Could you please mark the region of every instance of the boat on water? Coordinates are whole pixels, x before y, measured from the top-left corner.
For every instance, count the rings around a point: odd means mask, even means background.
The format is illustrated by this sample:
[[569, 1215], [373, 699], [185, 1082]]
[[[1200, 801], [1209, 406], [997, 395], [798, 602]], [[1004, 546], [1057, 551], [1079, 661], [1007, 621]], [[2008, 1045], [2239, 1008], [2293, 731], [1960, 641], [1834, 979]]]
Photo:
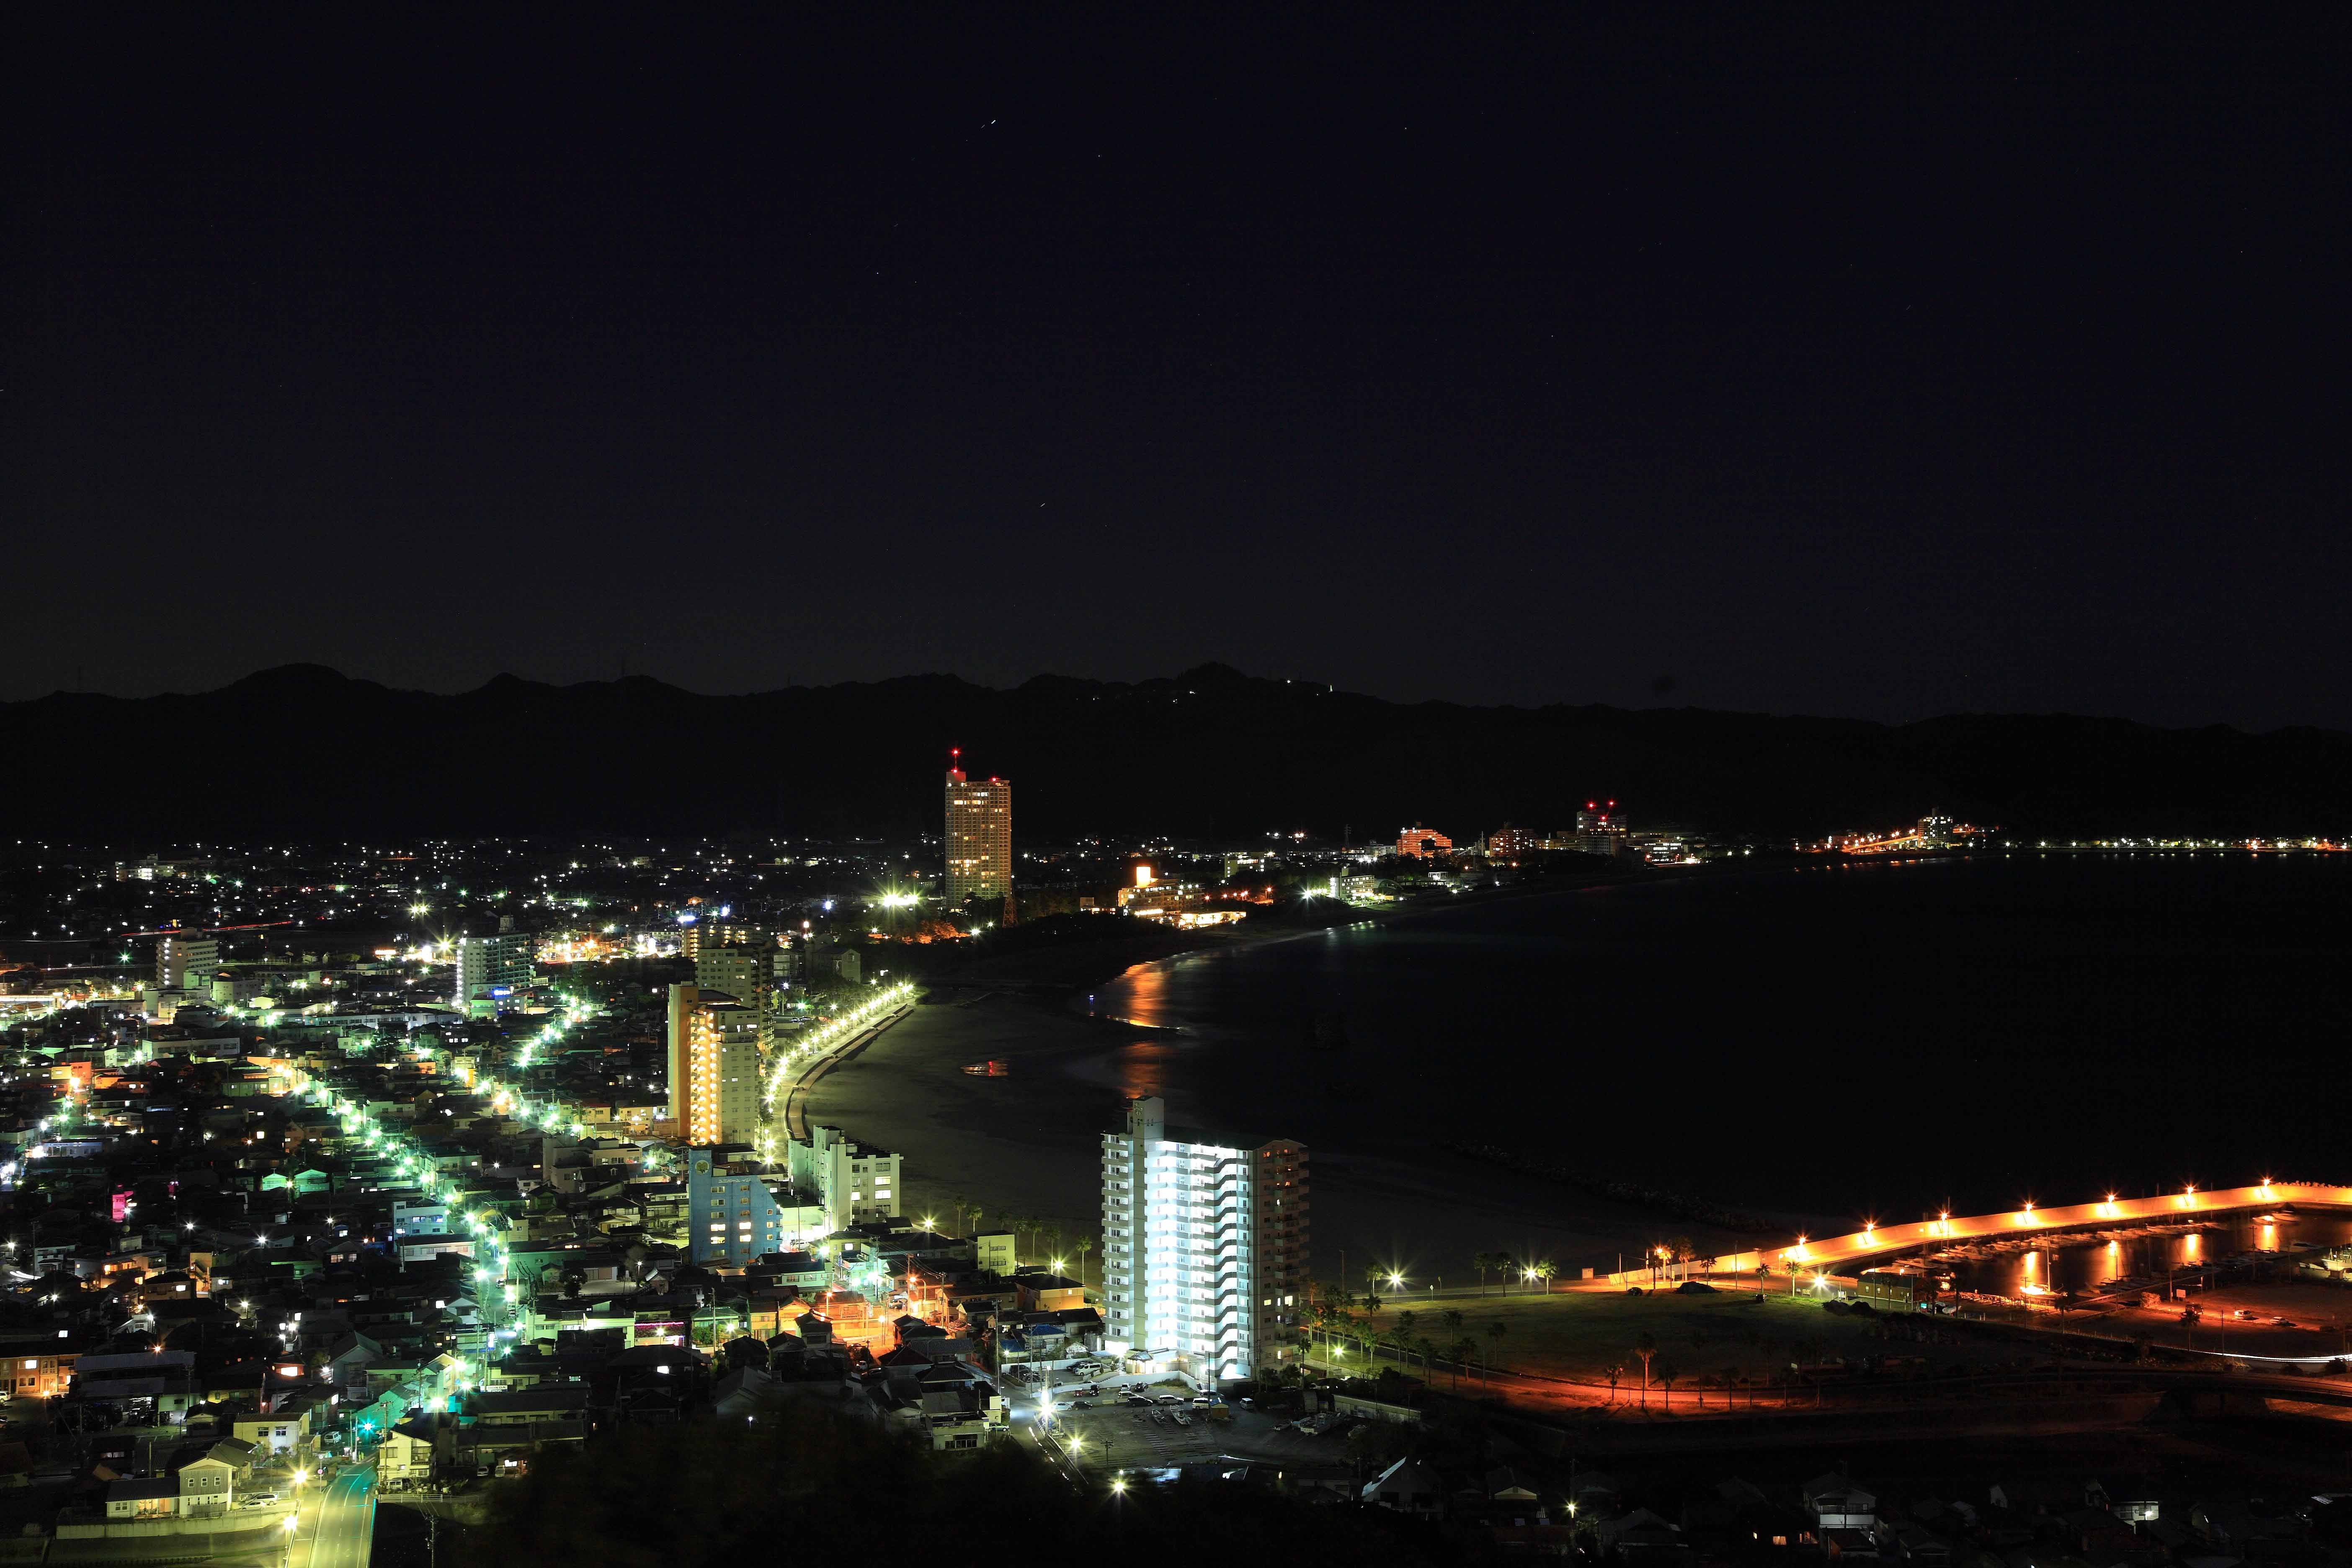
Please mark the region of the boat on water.
[[965, 1065], [961, 1069], [966, 1075], [993, 1077], [1010, 1076], [1011, 1065], [1009, 1061], [992, 1058], [987, 1061]]

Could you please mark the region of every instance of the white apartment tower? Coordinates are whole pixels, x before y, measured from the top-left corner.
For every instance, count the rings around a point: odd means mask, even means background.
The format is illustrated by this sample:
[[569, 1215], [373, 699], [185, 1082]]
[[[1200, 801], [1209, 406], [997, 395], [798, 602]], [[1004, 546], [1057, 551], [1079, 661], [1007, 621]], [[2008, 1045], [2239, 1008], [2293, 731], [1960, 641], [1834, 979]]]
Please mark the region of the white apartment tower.
[[1250, 1149], [1168, 1138], [1163, 1100], [1150, 1096], [1130, 1102], [1126, 1131], [1104, 1135], [1103, 1302], [1107, 1343], [1115, 1352], [1155, 1359], [1202, 1383], [1248, 1376], [1294, 1356], [1290, 1331], [1301, 1319], [1307, 1291], [1308, 1220], [1307, 1151], [1297, 1142], [1280, 1140]]
[[508, 1012], [520, 1005], [523, 994], [536, 980], [536, 936], [510, 932], [489, 936], [458, 938], [456, 947], [453, 1005], [462, 1010]]
[[803, 1191], [817, 1194], [829, 1226], [836, 1229], [856, 1223], [888, 1219], [901, 1212], [900, 1154], [848, 1138], [839, 1127], [819, 1125], [813, 1128], [810, 1141], [793, 1141], [788, 1151], [787, 1168], [793, 1184]]
[[173, 993], [194, 989], [208, 992], [220, 963], [218, 940], [199, 931], [167, 933], [158, 940], [156, 950], [156, 985], [162, 990]]

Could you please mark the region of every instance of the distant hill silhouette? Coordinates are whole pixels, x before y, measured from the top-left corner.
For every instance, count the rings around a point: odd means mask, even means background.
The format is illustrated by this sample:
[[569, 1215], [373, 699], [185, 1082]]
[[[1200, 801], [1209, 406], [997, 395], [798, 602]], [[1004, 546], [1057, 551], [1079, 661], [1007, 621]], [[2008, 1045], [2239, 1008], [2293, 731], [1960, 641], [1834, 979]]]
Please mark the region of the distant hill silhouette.
[[905, 835], [940, 825], [940, 778], [950, 744], [977, 770], [1016, 781], [1018, 836], [1034, 844], [1097, 831], [1233, 838], [1297, 828], [1376, 840], [1419, 822], [1464, 838], [1508, 821], [1542, 829], [1568, 823], [1587, 796], [1616, 796], [1638, 825], [1667, 823], [1796, 837], [1905, 822], [1934, 809], [2037, 835], [2352, 831], [2352, 735], [2302, 728], [2256, 735], [2221, 727], [2180, 731], [2071, 716], [1958, 715], [1905, 725], [1702, 710], [1402, 704], [1206, 665], [1174, 678], [1127, 684], [1043, 676], [1004, 691], [939, 674], [737, 696], [703, 696], [643, 678], [557, 688], [503, 676], [463, 695], [401, 691], [310, 665], [268, 669], [212, 692], [130, 700], [69, 693], [2, 705], [11, 742], [0, 794], [11, 836], [185, 840], [386, 835]]

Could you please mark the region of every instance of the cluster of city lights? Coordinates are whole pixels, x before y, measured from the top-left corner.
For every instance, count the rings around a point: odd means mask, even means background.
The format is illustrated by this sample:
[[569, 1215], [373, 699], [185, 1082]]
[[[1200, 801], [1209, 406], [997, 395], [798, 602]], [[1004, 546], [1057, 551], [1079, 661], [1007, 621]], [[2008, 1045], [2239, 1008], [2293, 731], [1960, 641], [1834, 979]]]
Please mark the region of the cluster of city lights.
[[[313, 1079], [299, 1085], [299, 1095], [335, 1114], [345, 1135], [362, 1141], [370, 1151], [390, 1160], [394, 1170], [428, 1199], [446, 1200], [454, 1191], [414, 1140], [412, 1130], [386, 1125], [360, 1102]], [[487, 1210], [451, 1215], [447, 1229], [468, 1236], [474, 1247], [474, 1279], [481, 1286], [484, 1309], [510, 1308], [519, 1297], [519, 1287], [507, 1278], [510, 1259], [499, 1217]], [[473, 1086], [497, 1113], [550, 1131], [585, 1138], [588, 1128], [552, 1101], [532, 1102], [516, 1087], [486, 1078]], [[589, 1005], [572, 1000], [524, 1043], [515, 1059], [519, 1070], [532, 1067], [542, 1051], [594, 1015]], [[458, 1392], [471, 1387], [471, 1365], [461, 1361], [452, 1369]], [[513, 1328], [493, 1329], [491, 1344], [515, 1336]]]

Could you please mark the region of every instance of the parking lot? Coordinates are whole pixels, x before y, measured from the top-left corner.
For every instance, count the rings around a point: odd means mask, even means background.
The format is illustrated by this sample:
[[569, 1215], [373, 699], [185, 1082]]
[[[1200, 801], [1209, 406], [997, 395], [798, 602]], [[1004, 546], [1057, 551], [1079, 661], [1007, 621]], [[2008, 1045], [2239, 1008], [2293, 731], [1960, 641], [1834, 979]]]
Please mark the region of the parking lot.
[[[1084, 1464], [1090, 1470], [1168, 1467], [1217, 1458], [1236, 1458], [1281, 1463], [1328, 1463], [1345, 1458], [1340, 1436], [1310, 1436], [1254, 1409], [1225, 1406], [1216, 1415], [1206, 1406], [1192, 1405], [1193, 1391], [1172, 1382], [1137, 1386], [1133, 1391], [1155, 1400], [1148, 1409], [1119, 1403], [1123, 1390], [1109, 1390], [1075, 1404], [1057, 1388], [1055, 1427], [1064, 1437], [1077, 1437]], [[1181, 1399], [1181, 1404], [1160, 1403], [1167, 1398]]]

